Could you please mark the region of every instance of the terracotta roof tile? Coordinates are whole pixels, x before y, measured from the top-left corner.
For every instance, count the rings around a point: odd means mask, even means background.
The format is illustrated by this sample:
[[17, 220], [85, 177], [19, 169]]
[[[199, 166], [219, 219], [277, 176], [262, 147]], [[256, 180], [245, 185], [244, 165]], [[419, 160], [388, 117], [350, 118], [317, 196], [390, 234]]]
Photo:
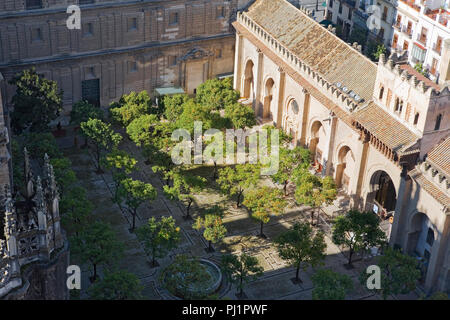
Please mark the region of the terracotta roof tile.
[[413, 143], [419, 139], [419, 137], [405, 126], [390, 115], [384, 110], [373, 102], [371, 102], [366, 106], [353, 112], [354, 120], [361, 124], [362, 126], [373, 134], [387, 146], [394, 151], [398, 153], [405, 147]]
[[448, 196], [435, 185], [424, 176], [421, 171], [416, 168], [409, 172], [409, 175], [428, 193], [435, 199], [440, 203], [445, 206], [450, 207], [450, 197]]
[[376, 64], [357, 51], [312, 19], [286, 1], [282, 0], [257, 0], [249, 9], [247, 15], [299, 58], [317, 72], [330, 83], [341, 83], [366, 100], [372, 99], [376, 75]]
[[431, 163], [431, 164], [435, 166], [448, 176], [450, 176], [450, 134], [442, 141], [435, 146], [428, 154], [427, 161]]

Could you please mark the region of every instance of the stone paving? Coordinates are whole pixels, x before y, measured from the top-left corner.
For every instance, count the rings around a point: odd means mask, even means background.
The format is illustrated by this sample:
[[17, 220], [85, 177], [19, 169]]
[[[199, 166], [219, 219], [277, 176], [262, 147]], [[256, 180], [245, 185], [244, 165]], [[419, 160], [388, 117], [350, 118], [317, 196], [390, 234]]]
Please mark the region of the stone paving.
[[[163, 183], [159, 177], [152, 172], [151, 166], [145, 165], [145, 160], [135, 145], [125, 138], [120, 147], [134, 156], [138, 161], [138, 170], [132, 177], [151, 183], [158, 190], [158, 197], [154, 202], [143, 205], [138, 212], [136, 223], [137, 227], [145, 223], [151, 217], [172, 215], [183, 233], [179, 247], [171, 252], [165, 259], [158, 259], [160, 267], [152, 268], [141, 246], [137, 240], [135, 234], [129, 232], [132, 216], [111, 201], [113, 187], [111, 174], [106, 173], [99, 175], [95, 173], [93, 158], [88, 149], [74, 148], [73, 137], [59, 138], [59, 143], [64, 149], [65, 153], [71, 160], [75, 171], [83, 186], [88, 190], [89, 198], [94, 204], [94, 217], [111, 224], [119, 240], [125, 244], [125, 256], [119, 263], [120, 268], [136, 274], [144, 287], [145, 299], [169, 299], [173, 298], [159, 285], [158, 276], [162, 269], [170, 263], [177, 254], [185, 253], [219, 262], [221, 254], [231, 252], [236, 253], [245, 252], [256, 257], [264, 268], [264, 276], [248, 284], [244, 290], [249, 299], [273, 300], [278, 299], [311, 299], [312, 286], [311, 275], [315, 272], [310, 268], [299, 273], [303, 283], [295, 284], [290, 280], [295, 276], [295, 270], [278, 257], [276, 250], [271, 241], [276, 235], [290, 227], [297, 221], [310, 221], [309, 208], [296, 206], [291, 199], [290, 206], [282, 216], [274, 217], [263, 227], [268, 239], [258, 238], [259, 224], [252, 220], [244, 208], [235, 208], [234, 203], [221, 196], [212, 188], [197, 196], [191, 212], [194, 218], [200, 209], [219, 203], [228, 209], [223, 221], [229, 233], [223, 242], [215, 246], [215, 253], [206, 253], [207, 243], [199, 232], [192, 228], [193, 221], [184, 219], [185, 210], [182, 204], [170, 201], [164, 197], [162, 189]], [[369, 264], [370, 260], [355, 259], [355, 269], [347, 270], [344, 266], [347, 260], [340, 248], [333, 244], [330, 239], [330, 227], [326, 224], [328, 220], [324, 214], [318, 227], [326, 231], [327, 253], [324, 266], [338, 272], [347, 274], [354, 280], [355, 290], [349, 295], [349, 299], [381, 299], [376, 295], [369, 293], [359, 284], [358, 276]], [[89, 287], [89, 278], [92, 274], [89, 266], [82, 266], [82, 288]], [[235, 299], [236, 288], [227, 287], [222, 289], [220, 298]], [[210, 178], [211, 170], [200, 169], [200, 173]], [[78, 263], [73, 257], [71, 263]], [[417, 298], [413, 295], [404, 298]], [[82, 289], [82, 298], [86, 296]], [[266, 180], [264, 184], [272, 184]], [[99, 273], [103, 274], [100, 267]]]

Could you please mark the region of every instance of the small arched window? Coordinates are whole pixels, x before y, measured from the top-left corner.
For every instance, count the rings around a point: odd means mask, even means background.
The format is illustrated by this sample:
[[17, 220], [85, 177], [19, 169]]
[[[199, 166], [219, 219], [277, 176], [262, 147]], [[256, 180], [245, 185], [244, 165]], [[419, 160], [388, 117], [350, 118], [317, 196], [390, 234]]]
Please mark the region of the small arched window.
[[400, 113], [402, 112], [403, 105], [403, 101], [398, 98], [396, 98], [395, 103], [395, 107], [394, 111]]
[[434, 240], [434, 233], [432, 229], [430, 228], [428, 228], [428, 230], [426, 242], [431, 246], [433, 246], [434, 242], [435, 238]]
[[442, 118], [442, 114], [439, 114], [436, 119], [435, 126], [434, 130], [439, 130], [440, 128], [440, 126]]
[[418, 123], [419, 117], [419, 113], [415, 113], [414, 119], [414, 123], [412, 124], [417, 125]]
[[380, 89], [379, 96], [379, 100], [382, 100], [383, 99], [384, 91], [384, 87], [381, 87]]

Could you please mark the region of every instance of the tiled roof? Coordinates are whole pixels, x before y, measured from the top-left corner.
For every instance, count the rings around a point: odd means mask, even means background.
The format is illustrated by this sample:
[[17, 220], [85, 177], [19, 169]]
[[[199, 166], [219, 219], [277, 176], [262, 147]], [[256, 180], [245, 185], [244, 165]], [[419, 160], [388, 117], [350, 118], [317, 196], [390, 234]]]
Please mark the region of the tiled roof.
[[450, 134], [443, 141], [439, 143], [428, 153], [427, 160], [430, 163], [435, 166], [448, 176], [450, 176]]
[[419, 81], [423, 81], [426, 85], [434, 88], [439, 91], [441, 90], [440, 86], [426, 77], [420, 73], [407, 63], [400, 65], [400, 68], [403, 70], [407, 70], [408, 73], [415, 76]]
[[371, 102], [366, 106], [352, 113], [354, 120], [361, 124], [362, 126], [373, 134], [387, 146], [392, 150], [396, 152], [401, 152], [404, 147], [408, 146], [418, 140], [420, 138], [405, 126], [390, 115], [380, 107], [373, 102]]
[[449, 197], [442, 191], [424, 176], [421, 171], [416, 168], [409, 172], [410, 176], [428, 193], [435, 199], [440, 203], [445, 206], [450, 207], [450, 197]]
[[257, 0], [249, 9], [247, 15], [264, 29], [301, 60], [308, 65], [330, 83], [335, 83], [339, 82], [366, 100], [372, 99], [377, 70], [374, 63], [299, 10], [284, 0]]

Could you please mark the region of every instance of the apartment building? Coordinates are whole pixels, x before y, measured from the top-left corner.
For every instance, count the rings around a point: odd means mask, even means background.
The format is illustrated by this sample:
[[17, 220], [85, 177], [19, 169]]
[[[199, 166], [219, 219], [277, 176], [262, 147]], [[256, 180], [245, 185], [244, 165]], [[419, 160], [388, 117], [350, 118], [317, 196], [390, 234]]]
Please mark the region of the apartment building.
[[415, 1], [398, 0], [398, 10], [394, 25], [394, 33], [391, 45], [392, 49], [399, 51], [408, 51], [408, 62], [414, 66], [420, 63], [426, 71], [427, 70], [429, 78], [438, 82], [440, 77], [439, 70], [443, 52], [442, 48], [445, 40], [450, 38], [450, 15], [449, 6], [450, 0]]

